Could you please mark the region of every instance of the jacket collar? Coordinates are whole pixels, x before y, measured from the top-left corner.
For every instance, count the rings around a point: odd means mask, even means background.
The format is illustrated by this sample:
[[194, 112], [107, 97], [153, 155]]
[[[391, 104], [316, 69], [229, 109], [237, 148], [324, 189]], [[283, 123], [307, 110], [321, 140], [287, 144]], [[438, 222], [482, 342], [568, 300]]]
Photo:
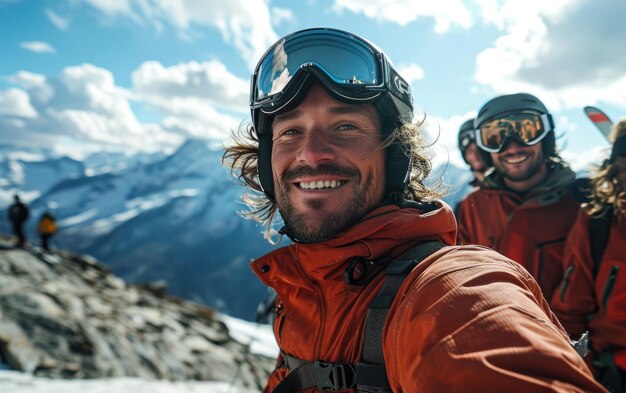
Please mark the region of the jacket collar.
[[[533, 200], [540, 205], [545, 205], [553, 203], [558, 200], [569, 191], [568, 187], [575, 181], [576, 175], [570, 167], [560, 162], [549, 160], [545, 163], [548, 167], [548, 175], [544, 181], [535, 187], [522, 198], [527, 201]], [[492, 167], [487, 173], [482, 183], [483, 189], [498, 190], [514, 194], [514, 192], [509, 190], [505, 187], [503, 177]]]
[[303, 274], [313, 281], [322, 281], [332, 277], [342, 276], [348, 263], [356, 256], [368, 260], [377, 260], [381, 258], [396, 257], [420, 241], [438, 239], [449, 246], [455, 244], [457, 231], [455, 218], [449, 206], [441, 201], [436, 209], [425, 213], [415, 208], [403, 208], [393, 205], [382, 206], [367, 214], [362, 220], [345, 232], [323, 243], [305, 244], [295, 243], [276, 250], [252, 262], [251, 267], [266, 285], [273, 286], [275, 280], [293, 280], [292, 285], [303, 281], [294, 278]]

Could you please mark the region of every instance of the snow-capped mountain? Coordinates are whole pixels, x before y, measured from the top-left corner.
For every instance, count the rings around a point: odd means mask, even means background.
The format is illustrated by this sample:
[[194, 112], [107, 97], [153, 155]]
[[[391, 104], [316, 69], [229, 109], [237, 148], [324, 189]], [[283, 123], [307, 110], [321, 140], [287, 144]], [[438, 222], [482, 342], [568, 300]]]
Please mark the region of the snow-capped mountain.
[[[116, 170], [88, 176], [83, 173], [80, 177], [64, 176], [56, 185], [49, 187], [49, 182], [41, 182], [42, 195], [30, 203], [31, 213], [28, 230], [32, 242], [36, 220], [44, 211], [51, 210], [59, 226], [59, 233], [52, 239], [52, 245], [74, 251], [90, 254], [107, 263], [116, 274], [133, 283], [165, 280], [169, 293], [204, 303], [241, 318], [254, 319], [257, 303], [264, 297], [265, 289], [248, 267], [250, 259], [264, 254], [273, 248], [262, 237], [263, 226], [238, 217], [236, 212], [243, 209], [240, 198], [242, 189], [221, 164], [221, 151], [211, 150], [203, 141], [189, 140], [172, 154], [161, 159], [135, 159], [131, 165], [120, 164], [120, 156], [107, 157], [103, 154], [91, 161], [90, 168], [95, 168], [95, 162], [111, 164]], [[448, 166], [434, 170], [432, 179], [451, 184], [450, 196], [445, 199], [452, 206], [464, 195], [471, 176], [466, 170]], [[42, 161], [42, 167], [53, 165], [52, 161]]]
[[[236, 216], [236, 211], [241, 210], [240, 198], [241, 188], [233, 182], [228, 172], [221, 164], [221, 151], [211, 151], [203, 142], [191, 140], [185, 143], [173, 154], [153, 163], [143, 165], [139, 163], [116, 171], [62, 181], [31, 203], [31, 217], [36, 218], [53, 205], [52, 213], [57, 219], [59, 231], [52, 244], [68, 249], [90, 254], [108, 263], [115, 272], [131, 282], [166, 281], [170, 293], [211, 305], [235, 316], [252, 319], [258, 302], [264, 294], [265, 289], [253, 275], [248, 266], [250, 259], [266, 253], [272, 247], [262, 238], [260, 226]], [[29, 233], [34, 233], [35, 219], [30, 219]]]
[[150, 153], [144, 153], [140, 152], [135, 154], [127, 154], [119, 152], [97, 152], [86, 157], [83, 162], [87, 174], [91, 176], [98, 174], [118, 171], [127, 169], [139, 165], [146, 165], [164, 158], [168, 155], [162, 152]]
[[26, 200], [31, 200], [36, 198], [49, 190], [60, 181], [67, 179], [83, 177], [85, 174], [85, 169], [82, 163], [67, 157], [44, 159], [41, 155], [23, 154], [7, 156], [0, 162], [0, 208], [4, 208], [12, 202], [16, 190], [20, 190], [21, 197]]
[[446, 191], [446, 196], [442, 199], [454, 209], [455, 207], [468, 192], [474, 187], [469, 184], [473, 180], [473, 175], [467, 167], [461, 168], [455, 166], [451, 164], [444, 164], [434, 169], [429, 177], [429, 181], [433, 183], [440, 181]]

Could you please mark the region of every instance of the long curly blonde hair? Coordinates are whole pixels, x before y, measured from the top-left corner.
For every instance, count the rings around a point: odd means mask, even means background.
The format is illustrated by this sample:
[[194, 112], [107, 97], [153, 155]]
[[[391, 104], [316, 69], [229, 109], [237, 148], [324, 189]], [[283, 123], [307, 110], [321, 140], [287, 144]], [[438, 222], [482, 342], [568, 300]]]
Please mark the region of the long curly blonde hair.
[[[612, 209], [615, 214], [626, 213], [626, 190], [621, 189], [617, 177], [620, 172], [626, 171], [626, 157], [618, 157], [613, 161], [607, 160], [592, 174], [591, 179], [592, 184], [591, 189], [590, 201], [582, 206], [590, 216], [599, 217], [603, 216]], [[626, 117], [613, 126], [609, 139], [613, 144], [619, 138], [626, 136]]]
[[[240, 181], [245, 189], [242, 199], [249, 209], [238, 213], [245, 218], [253, 220], [263, 224], [267, 223], [267, 230], [264, 235], [269, 241], [274, 233], [272, 227], [278, 208], [275, 201], [270, 199], [264, 194], [259, 180], [258, 167], [259, 140], [251, 123], [247, 125], [242, 124], [238, 129], [232, 131], [233, 145], [225, 146], [222, 158], [223, 165], [230, 169], [232, 175]], [[426, 153], [429, 146], [424, 140], [422, 128], [425, 119], [416, 123], [405, 123], [389, 132], [383, 133], [388, 135], [379, 147], [383, 149], [397, 141], [412, 158], [412, 166], [410, 180], [405, 192], [405, 199], [416, 201], [430, 201], [441, 198], [444, 188], [443, 181], [427, 186], [424, 182], [432, 168], [430, 157]]]

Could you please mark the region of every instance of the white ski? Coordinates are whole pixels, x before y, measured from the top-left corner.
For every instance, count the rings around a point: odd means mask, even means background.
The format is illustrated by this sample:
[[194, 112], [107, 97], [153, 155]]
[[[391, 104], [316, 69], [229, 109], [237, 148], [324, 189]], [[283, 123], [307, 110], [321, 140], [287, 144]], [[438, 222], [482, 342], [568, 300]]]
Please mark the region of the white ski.
[[597, 108], [590, 106], [585, 106], [584, 111], [587, 116], [594, 124], [607, 140], [610, 134], [613, 123], [607, 115], [602, 111]]

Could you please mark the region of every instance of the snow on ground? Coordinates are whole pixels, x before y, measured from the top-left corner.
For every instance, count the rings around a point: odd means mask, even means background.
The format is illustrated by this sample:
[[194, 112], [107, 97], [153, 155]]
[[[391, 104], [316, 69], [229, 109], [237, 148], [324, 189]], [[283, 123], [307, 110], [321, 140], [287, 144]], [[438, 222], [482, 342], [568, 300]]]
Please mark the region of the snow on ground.
[[[199, 381], [192, 381], [178, 382], [155, 380], [145, 380], [137, 378], [118, 378], [83, 380], [71, 380], [40, 378], [34, 377], [29, 374], [4, 369], [0, 362], [0, 393], [109, 393], [113, 392], [118, 393], [252, 393], [256, 391], [242, 388], [235, 383]], [[223, 315], [222, 319], [228, 326], [231, 336], [236, 340], [245, 344], [250, 344], [251, 352], [265, 355], [274, 358], [279, 353], [270, 325], [260, 325]]]
[[257, 324], [231, 317], [223, 314], [220, 319], [228, 326], [231, 336], [237, 341], [246, 344], [250, 344], [250, 352], [260, 354], [272, 358], [277, 358], [279, 351], [278, 345], [275, 340], [271, 326], [266, 324]]
[[157, 393], [251, 393], [255, 390], [247, 390], [237, 386], [233, 386], [229, 383], [223, 382], [189, 381], [181, 382], [146, 380], [135, 378], [119, 378], [84, 380], [72, 380], [37, 378], [25, 373], [4, 370], [0, 370], [0, 392], [5, 393], [86, 393]]

